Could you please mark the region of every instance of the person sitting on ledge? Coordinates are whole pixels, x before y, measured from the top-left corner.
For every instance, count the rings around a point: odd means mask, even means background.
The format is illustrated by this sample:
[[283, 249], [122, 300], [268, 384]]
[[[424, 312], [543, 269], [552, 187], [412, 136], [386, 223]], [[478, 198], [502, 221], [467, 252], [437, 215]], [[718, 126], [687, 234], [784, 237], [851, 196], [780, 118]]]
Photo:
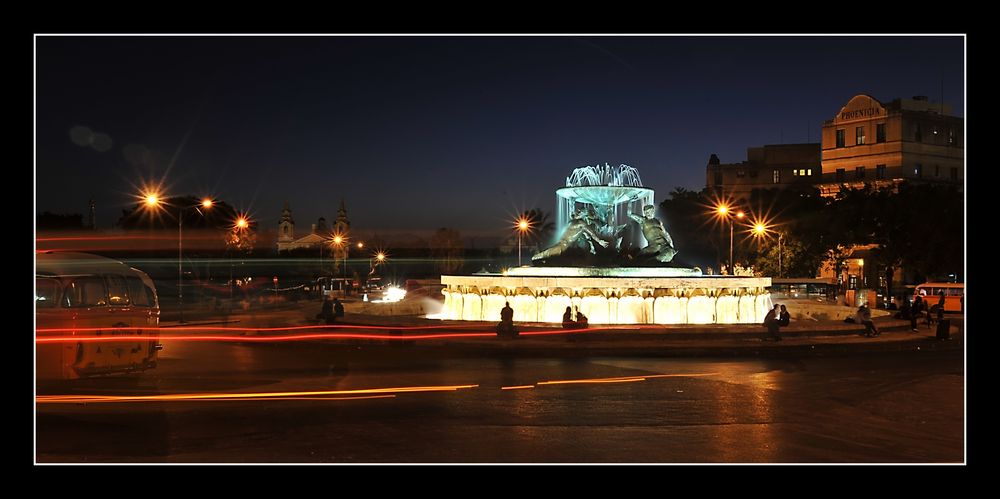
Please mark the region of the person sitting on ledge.
[[509, 302], [505, 302], [505, 307], [501, 311], [501, 322], [497, 325], [496, 329], [498, 337], [509, 337], [513, 338], [518, 336], [518, 332], [513, 324], [513, 318], [514, 312], [512, 308], [510, 307]]
[[562, 319], [562, 327], [565, 329], [574, 329], [577, 325], [575, 321], [573, 321], [572, 316], [572, 308], [568, 305]]
[[579, 307], [577, 307], [576, 310], [577, 323], [577, 327], [582, 328], [588, 328], [588, 319], [583, 313], [579, 311]]

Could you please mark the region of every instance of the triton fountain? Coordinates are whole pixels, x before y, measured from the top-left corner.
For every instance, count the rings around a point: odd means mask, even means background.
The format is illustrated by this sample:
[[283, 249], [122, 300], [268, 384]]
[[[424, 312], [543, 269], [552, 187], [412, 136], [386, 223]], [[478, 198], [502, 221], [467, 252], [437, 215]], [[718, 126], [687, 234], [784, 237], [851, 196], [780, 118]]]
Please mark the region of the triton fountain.
[[469, 276], [443, 275], [441, 279], [445, 301], [440, 318], [453, 320], [496, 321], [506, 302], [514, 309], [514, 322], [560, 323], [566, 307], [573, 307], [586, 315], [592, 324], [760, 324], [771, 306], [770, 278], [746, 276], [704, 276], [700, 269], [685, 267], [672, 262], [677, 253], [670, 235], [655, 216], [654, 190], [643, 186], [635, 168], [624, 164], [614, 167], [607, 165], [579, 167], [566, 179], [566, 186], [557, 190], [559, 242], [533, 255], [532, 266], [515, 267], [500, 274], [477, 274]]

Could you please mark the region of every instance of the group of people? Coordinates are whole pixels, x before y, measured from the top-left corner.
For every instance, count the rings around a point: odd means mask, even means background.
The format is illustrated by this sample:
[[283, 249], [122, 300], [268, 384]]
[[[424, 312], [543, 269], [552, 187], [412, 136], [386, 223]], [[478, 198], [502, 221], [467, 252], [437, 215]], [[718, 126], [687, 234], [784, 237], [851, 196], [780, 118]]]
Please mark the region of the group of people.
[[562, 327], [566, 329], [588, 328], [588, 318], [576, 306], [576, 320], [574, 321], [571, 307], [567, 306], [562, 318]]
[[[514, 310], [510, 307], [509, 302], [505, 302], [505, 307], [500, 311], [501, 320], [496, 327], [496, 332], [498, 337], [505, 337], [516, 338], [519, 334], [518, 330], [514, 327], [513, 320]], [[579, 307], [576, 308], [575, 321], [572, 307], [567, 306], [563, 316], [562, 325], [564, 329], [588, 328], [588, 318], [579, 309]]]
[[910, 319], [911, 331], [917, 332], [917, 320], [921, 314], [925, 314], [926, 320], [926, 324], [929, 328], [933, 323], [935, 314], [939, 323], [943, 318], [945, 303], [945, 296], [941, 294], [937, 303], [933, 306], [928, 306], [929, 300], [924, 300], [919, 295], [915, 297], [912, 305], [905, 298], [899, 311], [896, 315], [896, 318], [903, 319]]
[[788, 326], [790, 322], [790, 315], [785, 305], [775, 304], [771, 310], [766, 315], [763, 322], [763, 326], [767, 328], [768, 332], [768, 337], [774, 341], [781, 341], [780, 331], [780, 327]]
[[344, 316], [344, 306], [339, 300], [339, 298], [335, 298], [331, 301], [327, 295], [324, 300], [320, 313], [317, 318], [323, 321], [327, 324], [331, 324], [335, 323], [337, 318]]

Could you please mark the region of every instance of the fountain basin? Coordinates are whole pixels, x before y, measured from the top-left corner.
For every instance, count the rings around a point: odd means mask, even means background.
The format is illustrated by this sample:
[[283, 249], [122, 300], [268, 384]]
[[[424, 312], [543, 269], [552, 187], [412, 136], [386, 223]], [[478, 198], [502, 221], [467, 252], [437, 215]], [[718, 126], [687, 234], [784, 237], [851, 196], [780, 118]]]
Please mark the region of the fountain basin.
[[499, 321], [500, 311], [508, 302], [514, 310], [514, 320], [520, 322], [561, 323], [566, 306], [577, 308], [587, 316], [591, 324], [760, 324], [772, 305], [770, 294], [765, 289], [771, 285], [770, 277], [668, 275], [675, 272], [698, 272], [691, 269], [665, 268], [546, 268], [522, 267], [501, 274], [484, 274], [468, 276], [441, 276], [445, 301], [440, 318], [452, 320]]

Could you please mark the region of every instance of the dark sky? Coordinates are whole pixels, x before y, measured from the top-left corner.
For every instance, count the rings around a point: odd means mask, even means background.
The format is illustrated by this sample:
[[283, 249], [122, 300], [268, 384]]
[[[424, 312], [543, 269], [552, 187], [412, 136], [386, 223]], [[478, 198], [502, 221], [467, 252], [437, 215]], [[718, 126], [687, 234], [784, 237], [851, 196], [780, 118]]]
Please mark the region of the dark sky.
[[[276, 226], [283, 200], [289, 200], [300, 232], [321, 215], [333, 220], [341, 197], [346, 201], [353, 228], [421, 231], [448, 226], [469, 233], [502, 233], [519, 208], [555, 209], [555, 191], [575, 167], [605, 163], [633, 165], [660, 201], [675, 187], [704, 188], [706, 160], [715, 152], [724, 163], [746, 160], [746, 147], [783, 143], [818, 142], [820, 127], [855, 94], [867, 93], [883, 101], [922, 94], [945, 102], [964, 117], [964, 38], [958, 37], [44, 37], [36, 37], [37, 210], [85, 214], [90, 197], [98, 204], [98, 226], [109, 227], [142, 179], [164, 179], [172, 194], [209, 194], [250, 211], [263, 226]], [[100, 137], [87, 146], [88, 135], [76, 127], [85, 127]]]

